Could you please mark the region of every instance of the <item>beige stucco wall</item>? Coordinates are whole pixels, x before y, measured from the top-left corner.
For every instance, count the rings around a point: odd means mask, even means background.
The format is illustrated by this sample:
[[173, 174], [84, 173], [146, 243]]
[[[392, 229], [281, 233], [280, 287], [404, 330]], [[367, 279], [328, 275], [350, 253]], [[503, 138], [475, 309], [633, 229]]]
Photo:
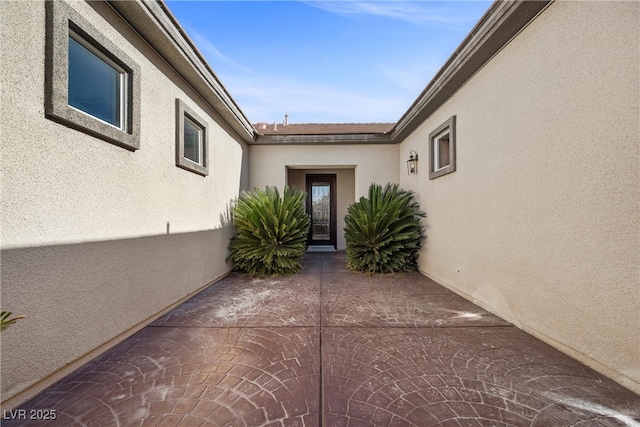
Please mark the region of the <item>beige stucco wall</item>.
[[[103, 3], [72, 2], [73, 7], [141, 66], [141, 149], [132, 152], [44, 118], [45, 2], [4, 2], [0, 2], [2, 62], [0, 69], [1, 177], [2, 309], [29, 316], [2, 334], [2, 400], [8, 399], [50, 375], [64, 373], [67, 366], [103, 344], [143, 324], [174, 303], [227, 273], [230, 267], [224, 262], [229, 231], [221, 219], [231, 201], [248, 182], [246, 147], [176, 73]], [[205, 177], [175, 167], [175, 98], [183, 99], [209, 126], [209, 175]]]
[[[555, 2], [401, 144], [400, 159], [407, 157], [409, 150], [415, 150], [421, 155], [420, 175], [399, 174], [401, 186], [415, 190], [421, 207], [429, 214], [425, 221], [427, 238], [419, 261], [422, 272], [640, 393], [639, 152], [639, 76], [639, 2]], [[428, 181], [428, 134], [452, 115], [457, 115], [457, 172]]]
[[338, 198], [337, 203], [337, 249], [346, 248], [343, 232], [345, 215], [349, 205], [362, 196], [366, 196], [371, 183], [385, 184], [389, 182], [398, 182], [398, 172], [396, 165], [398, 161], [398, 145], [359, 144], [353, 145], [254, 145], [249, 148], [250, 187], [276, 186], [281, 189], [287, 184], [306, 185], [297, 170], [306, 170], [310, 173], [336, 173]]

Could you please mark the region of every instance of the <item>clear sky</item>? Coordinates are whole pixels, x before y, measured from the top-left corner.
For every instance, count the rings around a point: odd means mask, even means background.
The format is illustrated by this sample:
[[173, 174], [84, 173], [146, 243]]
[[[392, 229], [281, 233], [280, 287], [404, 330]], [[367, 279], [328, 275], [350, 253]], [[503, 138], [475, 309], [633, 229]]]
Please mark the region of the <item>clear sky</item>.
[[166, 3], [251, 123], [266, 122], [282, 122], [287, 112], [291, 123], [351, 123], [396, 122], [418, 96], [428, 83], [490, 6], [491, 1], [356, 1], [340, 0], [318, 1], [197, 1], [171, 0]]

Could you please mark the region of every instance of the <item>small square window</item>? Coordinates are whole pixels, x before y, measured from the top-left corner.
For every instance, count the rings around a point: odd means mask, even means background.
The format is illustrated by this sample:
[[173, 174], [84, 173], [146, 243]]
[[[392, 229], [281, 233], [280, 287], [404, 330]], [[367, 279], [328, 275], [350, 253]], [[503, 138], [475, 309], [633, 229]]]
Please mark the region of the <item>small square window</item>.
[[448, 128], [446, 131], [439, 135], [434, 138], [434, 171], [438, 171], [450, 165], [450, 132]]
[[139, 96], [140, 92], [140, 67], [111, 41], [107, 39], [82, 16], [67, 4], [61, 1], [47, 1], [45, 84], [46, 91], [45, 112], [47, 117], [63, 124], [125, 148], [135, 150], [139, 148], [140, 110]]
[[456, 151], [455, 148], [455, 115], [429, 134], [430, 168], [429, 180], [452, 172], [456, 171], [455, 158]]
[[208, 175], [208, 160], [207, 131], [206, 122], [202, 119], [182, 101], [177, 98], [176, 103], [176, 165], [182, 168], [204, 176]]
[[184, 157], [189, 160], [195, 163], [202, 165], [203, 139], [204, 129], [185, 115], [184, 120]]

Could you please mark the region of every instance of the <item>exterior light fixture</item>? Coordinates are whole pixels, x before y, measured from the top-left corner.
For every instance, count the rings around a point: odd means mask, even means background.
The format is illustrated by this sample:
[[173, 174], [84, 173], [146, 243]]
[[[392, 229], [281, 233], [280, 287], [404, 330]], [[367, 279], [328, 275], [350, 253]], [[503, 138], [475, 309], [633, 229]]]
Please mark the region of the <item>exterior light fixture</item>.
[[409, 175], [413, 175], [417, 174], [417, 169], [418, 155], [415, 151], [411, 150], [409, 160], [407, 160], [407, 170]]

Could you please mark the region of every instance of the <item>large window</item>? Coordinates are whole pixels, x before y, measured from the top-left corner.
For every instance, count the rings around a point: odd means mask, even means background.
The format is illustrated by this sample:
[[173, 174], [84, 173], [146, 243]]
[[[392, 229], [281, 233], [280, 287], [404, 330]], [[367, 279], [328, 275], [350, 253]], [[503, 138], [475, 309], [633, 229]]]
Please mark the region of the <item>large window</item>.
[[208, 152], [207, 129], [206, 122], [202, 119], [190, 108], [182, 101], [178, 99], [176, 101], [176, 166], [204, 176], [208, 175]]
[[71, 30], [69, 37], [68, 94], [68, 104], [90, 115], [106, 122], [120, 129], [126, 130], [126, 106], [128, 101], [126, 96], [127, 74], [120, 66], [101, 53], [88, 42]]
[[123, 52], [67, 4], [60, 1], [46, 2], [47, 12], [46, 110], [47, 117], [69, 126], [110, 142], [132, 150], [139, 148], [139, 100], [140, 76], [139, 67]]
[[429, 134], [430, 170], [429, 179], [433, 179], [452, 172], [456, 171], [455, 129], [455, 116], [453, 116]]

